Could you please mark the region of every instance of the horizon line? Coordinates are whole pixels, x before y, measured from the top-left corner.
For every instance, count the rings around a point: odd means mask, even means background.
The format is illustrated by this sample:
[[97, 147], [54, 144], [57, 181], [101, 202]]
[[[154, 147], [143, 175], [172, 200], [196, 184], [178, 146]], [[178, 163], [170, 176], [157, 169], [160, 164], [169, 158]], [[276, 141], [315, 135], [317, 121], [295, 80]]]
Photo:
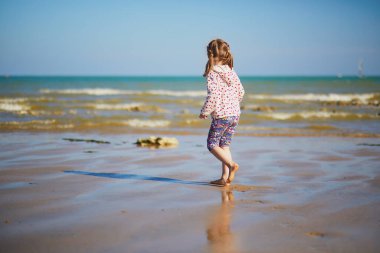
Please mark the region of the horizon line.
[[[115, 74], [12, 74], [2, 74], [1, 76], [2, 78], [21, 77], [134, 77], [138, 78], [147, 77], [174, 77], [172, 78], [179, 77], [204, 77], [201, 75], [189, 75], [185, 74], [181, 75], [172, 75], [150, 74], [145, 75]], [[276, 74], [255, 75], [253, 74], [240, 74], [239, 77], [285, 77], [323, 77], [346, 78], [369, 78], [380, 77], [380, 74], [371, 75], [367, 75], [361, 76], [352, 74], [350, 75], [346, 75], [340, 74], [342, 75], [324, 74], [282, 74], [284, 75]]]

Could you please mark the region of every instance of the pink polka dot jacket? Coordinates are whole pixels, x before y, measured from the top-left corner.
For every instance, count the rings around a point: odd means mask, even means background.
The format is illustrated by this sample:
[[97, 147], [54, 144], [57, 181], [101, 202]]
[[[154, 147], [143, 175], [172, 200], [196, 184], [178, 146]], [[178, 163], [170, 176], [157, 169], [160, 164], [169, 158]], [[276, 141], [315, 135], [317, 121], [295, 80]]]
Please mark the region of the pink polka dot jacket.
[[201, 114], [206, 115], [211, 115], [215, 119], [222, 118], [228, 116], [239, 116], [241, 112], [240, 109], [240, 103], [242, 100], [245, 92], [240, 80], [236, 72], [227, 65], [215, 65], [213, 69], [207, 76], [207, 96], [204, 104], [201, 110]]

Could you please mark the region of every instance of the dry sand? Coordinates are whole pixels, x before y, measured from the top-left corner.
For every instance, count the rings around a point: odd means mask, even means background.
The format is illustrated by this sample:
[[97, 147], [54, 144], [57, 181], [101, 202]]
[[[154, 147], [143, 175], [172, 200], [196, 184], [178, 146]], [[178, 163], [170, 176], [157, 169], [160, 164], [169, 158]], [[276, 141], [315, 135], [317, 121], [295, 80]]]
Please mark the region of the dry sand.
[[[380, 147], [358, 145], [363, 143], [378, 144], [380, 139], [284, 137], [235, 137], [232, 147], [233, 157], [240, 163], [240, 168], [232, 185], [224, 188], [207, 185], [208, 181], [219, 178], [220, 166], [205, 148], [205, 136], [179, 136], [180, 146], [172, 149], [154, 149], [138, 148], [133, 144], [139, 136], [129, 135], [104, 135], [65, 133], [9, 133], [1, 134], [0, 173], [0, 252], [220, 252], [380, 252]], [[62, 138], [84, 138], [109, 141], [110, 144], [70, 142]]]

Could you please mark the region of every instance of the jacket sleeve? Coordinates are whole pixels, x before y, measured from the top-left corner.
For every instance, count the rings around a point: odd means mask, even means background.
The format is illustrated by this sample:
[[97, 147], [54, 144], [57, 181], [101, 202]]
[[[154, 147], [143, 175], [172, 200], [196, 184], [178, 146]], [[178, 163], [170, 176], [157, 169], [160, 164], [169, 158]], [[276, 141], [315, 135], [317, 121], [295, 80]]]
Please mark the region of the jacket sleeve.
[[245, 91], [243, 86], [238, 76], [237, 78], [238, 82], [240, 83], [238, 83], [239, 87], [238, 85], [239, 89], [238, 95], [239, 99], [239, 102], [242, 102], [243, 98], [245, 94]]
[[201, 114], [206, 115], [206, 116], [210, 114], [215, 110], [218, 95], [218, 88], [217, 84], [216, 77], [212, 72], [211, 71], [207, 77], [207, 96], [203, 106], [201, 110]]

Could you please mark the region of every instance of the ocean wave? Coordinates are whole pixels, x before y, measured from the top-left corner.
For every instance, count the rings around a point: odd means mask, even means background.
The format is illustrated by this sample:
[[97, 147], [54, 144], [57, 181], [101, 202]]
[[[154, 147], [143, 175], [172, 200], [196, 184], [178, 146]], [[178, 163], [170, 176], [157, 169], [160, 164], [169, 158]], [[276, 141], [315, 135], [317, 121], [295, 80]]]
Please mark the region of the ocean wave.
[[333, 112], [319, 111], [315, 112], [305, 111], [306, 112], [290, 113], [276, 113], [260, 114], [256, 116], [261, 117], [262, 117], [270, 119], [279, 120], [288, 120], [293, 119], [291, 120], [302, 119], [327, 119], [331, 118], [340, 119], [346, 119], [350, 120], [359, 119], [380, 119], [380, 117], [376, 115], [366, 114], [351, 113], [345, 112]]
[[263, 106], [252, 104], [244, 104], [246, 105], [242, 105], [241, 108], [243, 110], [262, 111], [260, 112], [271, 112], [275, 111], [276, 108], [272, 106]]
[[121, 110], [136, 111], [144, 104], [140, 103], [126, 103], [124, 104], [95, 104], [93, 105], [95, 109], [104, 110]]
[[131, 103], [115, 104], [99, 103], [93, 104], [87, 104], [87, 106], [96, 110], [120, 110], [138, 112], [151, 112], [166, 113], [169, 111], [167, 110], [155, 105], [150, 105], [142, 103]]
[[[202, 120], [195, 118], [189, 119], [191, 118], [185, 118], [174, 122], [175, 127], [183, 127], [187, 128], [189, 127], [196, 128], [207, 127], [208, 123], [207, 121]], [[194, 117], [196, 116], [195, 114]]]
[[263, 127], [248, 125], [240, 125], [238, 129], [248, 131], [264, 132], [268, 132], [268, 133], [272, 132], [276, 133], [283, 132], [293, 133], [300, 132], [306, 132], [313, 131], [318, 132], [324, 131], [339, 130], [339, 128], [333, 126], [327, 125], [311, 125], [304, 127], [299, 128], [293, 127], [294, 128], [286, 127]]
[[144, 91], [134, 90], [108, 89], [110, 88], [88, 88], [86, 89], [40, 89], [38, 92], [46, 94], [58, 94], [81, 95], [93, 95], [97, 96], [108, 95], [142, 95], [146, 94], [151, 95], [167, 96], [184, 97], [203, 97], [206, 95], [206, 91], [194, 90], [181, 91], [165, 90], [148, 90]]
[[21, 121], [14, 121], [0, 122], [0, 128], [9, 129], [37, 129], [41, 130], [56, 129], [67, 129], [72, 128], [75, 126], [72, 124], [58, 124], [56, 120], [52, 119], [54, 120], [41, 120]]
[[285, 94], [277, 95], [263, 94], [259, 94], [249, 95], [249, 98], [260, 100], [269, 100], [292, 101], [309, 101], [332, 102], [349, 102], [353, 100], [357, 100], [362, 103], [365, 103], [374, 98], [374, 97], [379, 95], [378, 93], [374, 93], [352, 94], [341, 94], [333, 93], [325, 94], [309, 93], [304, 94]]
[[0, 111], [4, 111], [9, 112], [20, 114], [27, 114], [30, 109], [30, 106], [25, 104], [23, 104], [26, 100], [27, 102], [27, 98], [0, 98]]
[[136, 119], [133, 119], [129, 120], [123, 121], [123, 124], [133, 127], [138, 127], [136, 128], [143, 127], [153, 128], [160, 127], [166, 127], [170, 125], [170, 121], [166, 120], [144, 120]]
[[0, 102], [16, 103], [21, 102], [25, 102], [29, 99], [25, 97], [14, 97], [12, 98], [0, 98]]
[[67, 111], [61, 110], [32, 110], [28, 111], [28, 114], [34, 116], [58, 116], [71, 115], [75, 115], [77, 114], [77, 110], [73, 109], [71, 109]]

